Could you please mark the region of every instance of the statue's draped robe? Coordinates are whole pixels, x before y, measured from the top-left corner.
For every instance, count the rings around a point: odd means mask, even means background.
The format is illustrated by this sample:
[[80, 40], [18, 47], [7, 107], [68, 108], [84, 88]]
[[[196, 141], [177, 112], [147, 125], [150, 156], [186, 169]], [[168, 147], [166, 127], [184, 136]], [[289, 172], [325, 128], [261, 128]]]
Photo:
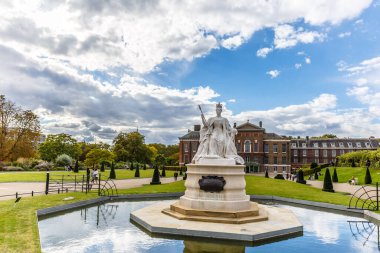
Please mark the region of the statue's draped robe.
[[208, 120], [206, 125], [201, 128], [200, 133], [200, 144], [196, 153], [193, 158], [192, 162], [194, 163], [203, 157], [213, 157], [230, 158], [235, 159], [237, 164], [244, 164], [243, 158], [237, 155], [237, 152], [234, 141], [237, 130], [230, 127], [229, 123], [227, 119], [222, 117], [213, 117]]

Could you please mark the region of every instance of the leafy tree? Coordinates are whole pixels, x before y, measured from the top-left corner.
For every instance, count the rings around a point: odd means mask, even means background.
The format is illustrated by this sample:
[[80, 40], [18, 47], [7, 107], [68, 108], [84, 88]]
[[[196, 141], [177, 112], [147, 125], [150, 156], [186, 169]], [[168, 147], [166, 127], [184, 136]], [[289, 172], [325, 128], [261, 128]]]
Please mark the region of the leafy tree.
[[161, 154], [157, 155], [157, 156], [154, 162], [155, 162], [156, 165], [161, 166], [165, 165], [166, 160], [164, 156]]
[[83, 161], [82, 162], [86, 159], [86, 156], [91, 150], [96, 148], [101, 149], [110, 150], [110, 146], [111, 147], [109, 144], [101, 142], [99, 143], [92, 143], [80, 142], [78, 145], [80, 146], [81, 152], [80, 156], [79, 157], [79, 161]]
[[160, 174], [158, 168], [158, 167], [156, 164], [155, 167], [151, 183], [149, 184], [153, 185], [157, 184], [161, 184], [160, 179]]
[[318, 165], [316, 162], [312, 162], [310, 165], [310, 168], [314, 170], [315, 169], [319, 166]]
[[152, 151], [145, 145], [144, 140], [144, 136], [138, 132], [124, 133], [122, 132], [117, 135], [113, 141], [114, 145], [113, 149], [116, 156], [117, 161], [134, 161], [143, 163], [151, 159]]
[[6, 99], [4, 95], [0, 95], [0, 160], [11, 160], [13, 161], [20, 157], [31, 157], [35, 156], [36, 144], [39, 140], [40, 136], [40, 124], [37, 116], [31, 110], [23, 110], [12, 102]]
[[73, 161], [71, 157], [66, 154], [63, 154], [59, 155], [56, 159], [55, 163], [59, 166], [69, 166], [71, 165]]
[[366, 169], [365, 180], [365, 184], [371, 184], [372, 182], [371, 174], [370, 173], [369, 168]]
[[333, 134], [323, 134], [323, 135], [315, 137], [311, 137], [311, 139], [328, 139], [337, 138], [337, 136]]
[[323, 189], [321, 190], [329, 192], [334, 192], [333, 185], [332, 180], [331, 182], [331, 177], [330, 173], [329, 168], [326, 168], [326, 169], [323, 185]]
[[88, 167], [89, 166], [95, 167], [95, 165], [100, 164], [104, 164], [105, 162], [110, 163], [115, 159], [115, 155], [111, 152], [107, 150], [103, 149], [99, 149], [98, 148], [91, 150], [86, 156], [85, 163]]
[[111, 168], [109, 178], [112, 179], [116, 179], [116, 175], [115, 171], [114, 164], [112, 161], [111, 166]]
[[75, 139], [70, 136], [70, 135], [62, 133], [63, 134], [52, 135], [48, 135], [46, 141], [42, 143], [39, 147], [39, 152], [42, 159], [47, 161], [51, 161], [55, 160], [57, 156], [62, 154], [66, 154], [75, 159], [79, 157], [81, 151], [80, 147]]
[[334, 182], [338, 182], [338, 177], [337, 172], [335, 167], [334, 170], [332, 180]]

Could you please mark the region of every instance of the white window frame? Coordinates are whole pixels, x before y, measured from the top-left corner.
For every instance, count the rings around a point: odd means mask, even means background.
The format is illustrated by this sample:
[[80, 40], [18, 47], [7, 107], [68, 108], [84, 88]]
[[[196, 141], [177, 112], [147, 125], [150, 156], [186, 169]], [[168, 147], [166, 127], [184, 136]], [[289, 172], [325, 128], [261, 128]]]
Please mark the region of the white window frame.
[[336, 147], [336, 146], [335, 142], [331, 142], [333, 143], [330, 143], [331, 147]]
[[305, 148], [306, 148], [306, 143], [302, 143], [302, 147]]
[[[245, 140], [244, 143], [244, 153], [250, 153], [251, 151], [251, 141], [249, 140]], [[246, 147], [247, 143], [249, 145], [249, 149], [247, 152]]]
[[323, 150], [323, 157], [327, 157], [327, 150]]
[[184, 152], [189, 152], [189, 144], [188, 143], [184, 143]]
[[336, 150], [332, 150], [332, 157], [336, 157]]
[[339, 142], [339, 147], [344, 147], [344, 143], [343, 142]]
[[303, 157], [306, 157], [307, 155], [307, 150], [303, 150]]
[[365, 144], [366, 148], [370, 148], [370, 143], [369, 142], [365, 142]]
[[[273, 153], [278, 153], [278, 144], [273, 144]], [[275, 145], [277, 147], [275, 151]]]
[[319, 146], [317, 142], [313, 144], [313, 147], [317, 147], [318, 149]]
[[352, 142], [348, 142], [348, 147], [350, 148], [354, 147], [353, 146]]
[[325, 142], [323, 142], [322, 145], [322, 147], [326, 148], [327, 147], [327, 143]]
[[297, 147], [297, 143], [292, 143], [292, 147], [295, 148]]
[[361, 147], [361, 142], [356, 142], [356, 147], [361, 148], [362, 146]]
[[293, 156], [296, 157], [298, 156], [298, 150], [294, 150], [293, 152]]
[[319, 157], [319, 150], [317, 149], [313, 151], [315, 152], [314, 153], [315, 157]]

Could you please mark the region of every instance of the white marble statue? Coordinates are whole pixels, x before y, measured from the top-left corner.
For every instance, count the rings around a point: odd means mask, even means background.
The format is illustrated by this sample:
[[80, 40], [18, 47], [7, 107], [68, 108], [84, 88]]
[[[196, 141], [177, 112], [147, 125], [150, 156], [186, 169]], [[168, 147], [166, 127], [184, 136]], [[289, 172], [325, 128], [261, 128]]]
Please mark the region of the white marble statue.
[[234, 159], [237, 164], [244, 164], [244, 159], [237, 155], [237, 151], [235, 145], [235, 135], [237, 134], [237, 130], [231, 127], [227, 119], [221, 116], [222, 106], [219, 102], [216, 106], [216, 112], [217, 116], [209, 118], [206, 122], [206, 120], [200, 106], [198, 107], [201, 111], [201, 115], [203, 126], [200, 132], [200, 144], [196, 153], [191, 163], [199, 163], [201, 158], [208, 159], [215, 159], [219, 158]]

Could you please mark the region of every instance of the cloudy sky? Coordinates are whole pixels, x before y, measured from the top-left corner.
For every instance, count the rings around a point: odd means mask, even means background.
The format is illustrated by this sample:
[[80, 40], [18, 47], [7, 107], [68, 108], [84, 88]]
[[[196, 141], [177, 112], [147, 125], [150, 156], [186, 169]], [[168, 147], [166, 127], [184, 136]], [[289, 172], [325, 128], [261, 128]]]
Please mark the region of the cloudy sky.
[[147, 142], [177, 143], [179, 138], [200, 121], [197, 105], [201, 104], [207, 117], [213, 115], [215, 101], [224, 103], [224, 115], [232, 122], [242, 123], [248, 120], [253, 123], [262, 121], [267, 131], [285, 135], [313, 136], [332, 132], [341, 137], [380, 137], [380, 1], [360, 0], [308, 0], [184, 1], [115, 0], [69, 1], [58, 0], [30, 1], [0, 1], [0, 93], [26, 109], [31, 109], [39, 115], [44, 134], [67, 132], [80, 140], [95, 141], [110, 141], [120, 131], [130, 131], [138, 128], [146, 137]]

